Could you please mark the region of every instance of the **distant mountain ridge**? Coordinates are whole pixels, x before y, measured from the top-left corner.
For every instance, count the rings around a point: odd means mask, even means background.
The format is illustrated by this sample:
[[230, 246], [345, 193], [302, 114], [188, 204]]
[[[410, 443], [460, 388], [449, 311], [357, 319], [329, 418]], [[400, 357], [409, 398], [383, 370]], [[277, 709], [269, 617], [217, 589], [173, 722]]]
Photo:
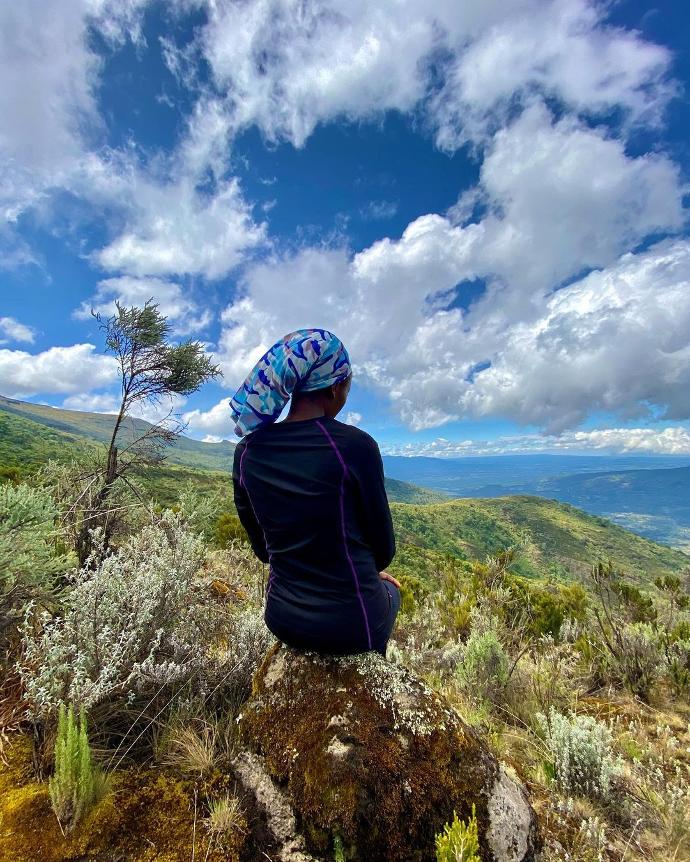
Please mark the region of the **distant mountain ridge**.
[[643, 536], [683, 550], [690, 550], [690, 458], [682, 456], [646, 455], [642, 456], [587, 456], [542, 454], [538, 455], [519, 455], [477, 456], [452, 459], [416, 457], [383, 456], [387, 474], [457, 497], [485, 498], [527, 494], [553, 499], [576, 506], [592, 514], [603, 516]]
[[[0, 410], [20, 416], [40, 424], [69, 434], [87, 438], [100, 443], [109, 443], [112, 433], [115, 419], [115, 415], [68, 410], [24, 402], [0, 396]], [[231, 472], [235, 444], [228, 441], [213, 443], [200, 442], [181, 435], [174, 446], [170, 448], [166, 459], [169, 463], [209, 470]], [[141, 419], [127, 419], [120, 436], [125, 440], [142, 433], [152, 425]]]
[[[33, 470], [49, 459], [65, 460], [83, 453], [84, 446], [96, 449], [109, 443], [115, 419], [113, 415], [70, 411], [17, 401], [0, 396], [0, 467]], [[206, 489], [220, 488], [230, 495], [232, 468], [235, 444], [225, 441], [221, 443], [202, 443], [182, 436], [168, 451], [165, 463], [148, 471], [149, 477], [148, 486], [164, 502], [169, 503], [175, 500], [181, 486], [189, 480]], [[432, 503], [447, 499], [446, 495], [402, 481], [385, 477], [387, 495], [391, 501], [422, 504]], [[141, 433], [151, 425], [143, 420], [135, 420], [126, 431]]]

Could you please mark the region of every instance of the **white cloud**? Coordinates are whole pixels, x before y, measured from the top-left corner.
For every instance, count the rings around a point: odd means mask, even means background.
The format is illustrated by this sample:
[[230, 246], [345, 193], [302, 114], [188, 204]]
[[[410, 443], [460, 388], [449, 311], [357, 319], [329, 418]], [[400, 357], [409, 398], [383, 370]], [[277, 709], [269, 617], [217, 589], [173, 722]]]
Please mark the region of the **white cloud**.
[[250, 207], [244, 200], [237, 180], [219, 181], [214, 192], [209, 195], [201, 194], [196, 187], [196, 176], [185, 173], [169, 183], [157, 183], [141, 177], [134, 181], [131, 191], [131, 206], [127, 226], [119, 236], [96, 254], [95, 258], [102, 267], [136, 276], [198, 274], [214, 279], [224, 276], [241, 262], [245, 253], [264, 240], [266, 226], [253, 223]]
[[378, 200], [373, 200], [361, 208], [359, 212], [361, 218], [365, 220], [387, 220], [393, 217], [397, 213], [398, 205], [396, 201]]
[[450, 441], [442, 437], [431, 441], [398, 445], [382, 445], [382, 454], [409, 456], [429, 456], [443, 458], [456, 458], [470, 456], [508, 454], [522, 454], [548, 452], [554, 453], [635, 454], [690, 455], [690, 428], [674, 426], [661, 429], [645, 428], [616, 428], [566, 432], [558, 436], [529, 434], [505, 436], [490, 440]]
[[105, 387], [117, 379], [117, 368], [115, 360], [111, 357], [97, 354], [93, 344], [77, 344], [67, 347], [53, 347], [36, 355], [18, 350], [0, 349], [0, 385], [3, 395], [20, 398], [41, 394], [58, 393], [75, 393]]
[[[502, 416], [559, 431], [577, 425], [596, 407], [638, 416], [646, 399], [669, 407], [671, 419], [690, 414], [682, 384], [686, 374], [682, 352], [665, 359], [666, 341], [688, 344], [690, 327], [677, 312], [659, 321], [656, 307], [678, 306], [687, 283], [688, 242], [660, 244], [645, 254], [619, 257], [650, 234], [678, 230], [683, 224], [680, 185], [675, 167], [661, 156], [627, 157], [622, 144], [569, 118], [554, 122], [544, 106], [536, 102], [506, 129], [497, 134], [484, 163], [476, 196], [487, 208], [481, 220], [464, 226], [434, 213], [415, 219], [397, 240], [385, 238], [351, 257], [345, 249], [303, 249], [291, 256], [275, 256], [246, 270], [237, 299], [226, 308], [217, 352], [229, 387], [238, 386], [253, 364], [285, 331], [306, 326], [326, 326], [347, 343], [359, 380], [391, 400], [403, 420], [413, 429], [433, 427], [463, 416]], [[486, 280], [487, 291], [465, 311], [454, 301], [462, 298], [463, 284], [479, 278]], [[602, 354], [588, 357], [584, 338], [596, 316], [602, 328]], [[639, 373], [637, 365], [651, 366], [642, 356], [631, 356], [642, 344], [659, 354], [654, 376]], [[569, 354], [545, 349], [555, 331], [570, 333]], [[552, 293], [562, 282], [594, 267], [604, 271]]]
[[158, 303], [160, 312], [166, 316], [177, 334], [183, 335], [205, 329], [212, 321], [212, 313], [207, 309], [203, 309], [185, 293], [179, 284], [157, 278], [139, 279], [126, 276], [104, 280], [98, 283], [95, 294], [75, 311], [75, 316], [82, 319], [89, 319], [92, 308], [106, 316], [115, 313], [115, 299], [124, 305], [142, 307], [151, 297]]
[[22, 213], [39, 207], [49, 222], [56, 195], [64, 189], [86, 204], [87, 217], [108, 216], [108, 227], [119, 222], [123, 228], [93, 257], [103, 268], [136, 276], [198, 274], [214, 279], [224, 275], [239, 263], [245, 253], [263, 240], [265, 227], [255, 223], [236, 179], [228, 176], [230, 119], [218, 101], [201, 96], [187, 122], [187, 129], [175, 151], [145, 160], [133, 145], [115, 152], [104, 147], [105, 125], [99, 112], [96, 91], [104, 61], [89, 48], [91, 26], [115, 44], [129, 37], [146, 47], [139, 27], [145, 0], [111, 3], [103, 0], [75, 0], [66, 7], [29, 0], [19, 4], [4, 4], [0, 13], [0, 229], [17, 265], [31, 261], [31, 255], [12, 234], [12, 227]]
[[[113, 393], [93, 393], [83, 392], [66, 398], [61, 407], [72, 410], [108, 414], [118, 414], [122, 398]], [[134, 418], [143, 419], [151, 423], [155, 423], [168, 418], [174, 423], [186, 402], [186, 397], [174, 395], [162, 398], [160, 403], [137, 403], [132, 406], [129, 415]]]
[[231, 439], [236, 440], [234, 433], [234, 423], [231, 416], [228, 398], [222, 400], [207, 411], [197, 409], [184, 413], [182, 417], [183, 421], [189, 423], [189, 431], [196, 434], [206, 432], [206, 436], [213, 439]]
[[80, 393], [75, 395], [70, 396], [63, 401], [62, 407], [66, 409], [84, 412], [89, 412], [111, 414], [117, 414], [120, 406], [120, 401], [114, 394], [92, 393]]
[[438, 126], [438, 142], [452, 151], [468, 140], [484, 140], [489, 132], [504, 122], [518, 100], [529, 100], [535, 92], [561, 100], [570, 110], [587, 115], [604, 115], [615, 107], [624, 111], [627, 123], [638, 122], [657, 123], [674, 87], [666, 80], [672, 57], [667, 48], [645, 42], [638, 33], [604, 25], [606, 6], [585, 0], [534, 1], [505, 3], [502, 15], [491, 20], [463, 50], [458, 50], [452, 59], [442, 88], [432, 101], [431, 112]]
[[255, 0], [245, 3], [208, 4], [209, 19], [201, 38], [201, 49], [211, 67], [217, 87], [226, 93], [237, 128], [257, 124], [269, 139], [284, 138], [301, 147], [317, 125], [339, 117], [362, 118], [389, 110], [410, 111], [430, 96], [434, 74], [441, 77], [441, 87], [427, 106], [442, 145], [453, 149], [466, 139], [484, 139], [489, 129], [505, 118], [509, 104], [538, 92], [558, 98], [575, 111], [604, 114], [614, 107], [622, 108], [630, 120], [656, 121], [672, 90], [665, 78], [671, 61], [668, 50], [645, 42], [637, 33], [605, 26], [606, 6], [586, 0], [508, 0], [479, 3], [441, 1], [431, 4], [418, 0], [326, 0], [306, 6], [298, 0]]
[[11, 317], [0, 317], [0, 345], [12, 342], [24, 342], [33, 343], [35, 336], [35, 330], [27, 325], [23, 324]]
[[348, 411], [343, 421], [347, 424], [357, 426], [362, 423], [363, 418], [362, 414], [358, 412], [354, 411]]

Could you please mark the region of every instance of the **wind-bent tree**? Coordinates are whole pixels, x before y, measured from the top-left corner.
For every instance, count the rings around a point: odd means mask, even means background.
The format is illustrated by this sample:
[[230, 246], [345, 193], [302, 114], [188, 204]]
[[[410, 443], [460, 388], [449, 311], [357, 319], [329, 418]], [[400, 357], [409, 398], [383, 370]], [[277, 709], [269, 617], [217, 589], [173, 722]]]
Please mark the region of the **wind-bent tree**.
[[220, 368], [212, 363], [200, 342], [188, 340], [178, 344], [169, 343], [171, 328], [166, 319], [159, 311], [157, 303], [150, 299], [142, 307], [125, 307], [116, 302], [116, 313], [104, 319], [101, 314], [92, 310], [92, 314], [105, 334], [106, 348], [117, 358], [121, 385], [121, 402], [111, 437], [101, 484], [85, 517], [77, 538], [77, 552], [82, 566], [94, 551], [89, 530], [96, 526], [103, 526], [105, 548], [110, 538], [108, 500], [115, 483], [120, 480], [129, 484], [127, 475], [133, 468], [160, 463], [165, 458], [167, 449], [187, 427], [174, 417], [172, 405], [165, 417], [152, 424], [133, 423], [131, 435], [124, 436], [124, 421], [132, 416], [135, 408], [147, 404], [159, 405], [165, 399], [178, 395], [187, 396], [196, 391], [206, 382], [220, 376]]

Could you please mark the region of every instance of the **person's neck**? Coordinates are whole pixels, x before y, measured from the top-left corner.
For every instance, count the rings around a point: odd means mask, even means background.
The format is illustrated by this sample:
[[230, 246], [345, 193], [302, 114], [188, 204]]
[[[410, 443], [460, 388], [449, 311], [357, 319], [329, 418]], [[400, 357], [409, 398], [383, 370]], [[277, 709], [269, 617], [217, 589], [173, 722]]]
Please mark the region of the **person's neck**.
[[327, 418], [323, 409], [316, 406], [311, 407], [305, 407], [295, 410], [291, 410], [285, 419], [281, 420], [283, 422], [300, 421], [313, 418]]

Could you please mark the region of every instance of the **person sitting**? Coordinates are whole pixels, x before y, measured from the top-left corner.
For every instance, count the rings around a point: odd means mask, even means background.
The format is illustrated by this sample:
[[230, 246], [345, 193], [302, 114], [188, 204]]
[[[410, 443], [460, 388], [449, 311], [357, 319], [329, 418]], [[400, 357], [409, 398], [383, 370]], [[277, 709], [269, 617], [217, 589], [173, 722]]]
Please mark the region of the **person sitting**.
[[[230, 401], [238, 442], [234, 453], [233, 483], [235, 507], [257, 557], [270, 566], [263, 613], [266, 625], [280, 641], [295, 648], [342, 655], [376, 650], [384, 656], [401, 602], [399, 582], [385, 570], [394, 558], [396, 547], [391, 514], [385, 490], [383, 464], [378, 444], [366, 431], [335, 419], [345, 405], [353, 378], [348, 352], [342, 342], [327, 329], [298, 329], [285, 335], [263, 355]], [[289, 415], [276, 421], [290, 398]]]

